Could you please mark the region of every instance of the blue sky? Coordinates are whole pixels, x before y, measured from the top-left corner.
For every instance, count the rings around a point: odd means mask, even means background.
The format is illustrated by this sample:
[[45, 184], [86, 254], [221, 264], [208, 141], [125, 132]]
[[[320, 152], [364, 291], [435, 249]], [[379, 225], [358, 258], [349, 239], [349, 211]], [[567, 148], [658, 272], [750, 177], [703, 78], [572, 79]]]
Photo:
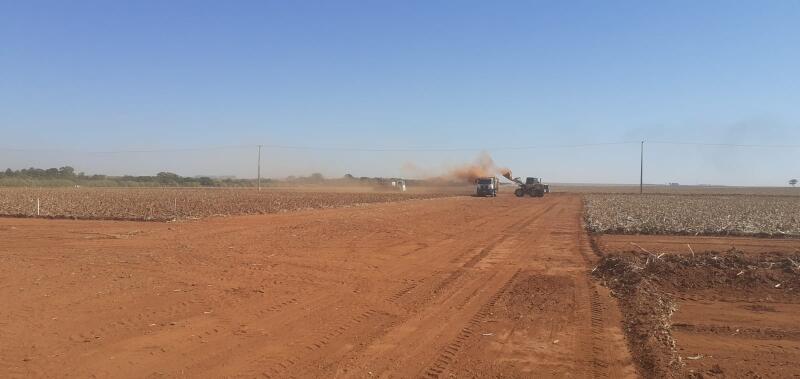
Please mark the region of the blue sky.
[[[609, 2], [280, 1], [8, 1], [0, 3], [0, 149], [0, 167], [73, 165], [86, 172], [150, 174], [166, 169], [183, 174], [230, 174], [254, 177], [255, 150], [251, 148], [189, 152], [90, 154], [84, 152], [264, 144], [316, 146], [478, 148], [561, 145], [646, 140], [744, 144], [800, 144], [800, 1], [728, 2], [719, 1]], [[646, 181], [782, 186], [789, 178], [800, 176], [799, 149], [653, 145], [647, 146]], [[317, 170], [327, 175], [411, 175], [401, 169], [407, 161], [434, 173], [473, 159], [478, 151], [385, 152], [265, 149], [264, 176], [306, 175]], [[638, 182], [638, 144], [532, 150], [489, 150], [496, 161], [522, 175], [541, 176], [552, 181], [628, 183]]]

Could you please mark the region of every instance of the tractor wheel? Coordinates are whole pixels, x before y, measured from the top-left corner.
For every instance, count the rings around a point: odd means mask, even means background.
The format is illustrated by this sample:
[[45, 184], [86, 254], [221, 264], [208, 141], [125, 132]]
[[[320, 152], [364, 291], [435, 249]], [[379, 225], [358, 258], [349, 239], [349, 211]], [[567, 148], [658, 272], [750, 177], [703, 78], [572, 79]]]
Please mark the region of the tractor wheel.
[[514, 192], [514, 194], [518, 197], [522, 197], [524, 196], [524, 192], [521, 188], [517, 188]]

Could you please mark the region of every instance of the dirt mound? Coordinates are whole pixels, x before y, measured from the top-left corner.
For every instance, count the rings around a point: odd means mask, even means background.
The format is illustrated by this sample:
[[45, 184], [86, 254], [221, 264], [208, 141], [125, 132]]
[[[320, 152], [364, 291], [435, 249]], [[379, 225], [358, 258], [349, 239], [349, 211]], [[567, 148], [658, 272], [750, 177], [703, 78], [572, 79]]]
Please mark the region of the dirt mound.
[[[678, 307], [676, 299], [700, 293], [733, 294], [741, 298], [767, 299], [800, 299], [800, 255], [770, 254], [754, 257], [735, 250], [731, 250], [723, 254], [705, 253], [694, 256], [639, 253], [613, 254], [604, 256], [594, 271], [595, 277], [601, 280], [619, 300], [625, 317], [625, 328], [634, 358], [646, 377], [684, 377], [698, 374], [685, 370], [685, 363], [679, 354], [672, 333], [673, 327], [671, 319]], [[759, 312], [768, 309], [768, 305], [750, 305]]]
[[686, 255], [665, 255], [640, 254], [612, 255], [603, 260], [599, 268], [619, 274], [621, 278], [627, 282], [633, 283], [646, 279], [656, 280], [659, 286], [670, 291], [713, 289], [725, 288], [734, 290], [757, 293], [770, 288], [800, 288], [800, 254], [790, 255], [779, 253], [762, 255], [758, 257], [747, 255], [737, 250], [732, 249], [722, 254], [710, 253], [699, 254], [694, 257]]
[[642, 268], [642, 264], [637, 257], [613, 256], [605, 256], [594, 271], [595, 276], [601, 279], [607, 287], [612, 288], [612, 294], [619, 299], [624, 318], [624, 323], [629, 345], [634, 359], [645, 377], [655, 377], [668, 378], [679, 377], [681, 365], [670, 330], [670, 319], [675, 310], [675, 302], [659, 286], [652, 274]]

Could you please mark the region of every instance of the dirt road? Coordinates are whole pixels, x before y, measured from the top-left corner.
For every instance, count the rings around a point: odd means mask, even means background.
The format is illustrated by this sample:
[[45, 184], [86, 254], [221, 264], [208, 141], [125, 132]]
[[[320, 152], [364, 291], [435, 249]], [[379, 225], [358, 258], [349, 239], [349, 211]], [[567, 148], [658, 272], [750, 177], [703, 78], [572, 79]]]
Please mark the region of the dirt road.
[[596, 259], [581, 226], [581, 199], [575, 196], [555, 195], [539, 199], [513, 197], [418, 200], [360, 207], [166, 224], [162, 223], [14, 219], [0, 219], [0, 373], [0, 377], [337, 377], [341, 378], [472, 377], [636, 377], [620, 326], [620, 312], [605, 290], [592, 284], [588, 274]]

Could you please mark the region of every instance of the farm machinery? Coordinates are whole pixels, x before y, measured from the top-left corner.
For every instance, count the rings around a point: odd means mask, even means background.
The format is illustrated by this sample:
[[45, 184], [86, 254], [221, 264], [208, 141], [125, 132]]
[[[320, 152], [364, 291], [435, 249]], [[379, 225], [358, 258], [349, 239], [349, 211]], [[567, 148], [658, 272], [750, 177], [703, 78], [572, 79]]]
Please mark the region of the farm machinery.
[[541, 178], [531, 177], [526, 178], [525, 182], [522, 182], [519, 177], [511, 177], [511, 172], [509, 171], [504, 173], [504, 177], [516, 183], [518, 186], [513, 193], [518, 197], [522, 197], [527, 194], [532, 197], [543, 197], [545, 193], [549, 193], [549, 185], [542, 183]]
[[476, 189], [476, 195], [482, 197], [486, 196], [497, 197], [497, 190], [499, 185], [498, 178], [494, 177], [483, 177], [475, 179]]

